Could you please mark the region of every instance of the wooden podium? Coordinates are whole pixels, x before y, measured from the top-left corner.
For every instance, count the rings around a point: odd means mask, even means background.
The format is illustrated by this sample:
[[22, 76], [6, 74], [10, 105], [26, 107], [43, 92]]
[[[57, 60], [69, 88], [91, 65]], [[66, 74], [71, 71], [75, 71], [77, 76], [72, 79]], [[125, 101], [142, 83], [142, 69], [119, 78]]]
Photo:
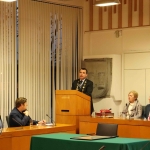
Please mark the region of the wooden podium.
[[79, 116], [90, 116], [90, 106], [91, 100], [90, 96], [87, 96], [87, 95], [76, 90], [56, 90], [56, 104], [55, 102], [56, 110], [56, 123], [73, 124], [77, 125], [76, 126], [76, 133], [80, 132], [79, 131]]

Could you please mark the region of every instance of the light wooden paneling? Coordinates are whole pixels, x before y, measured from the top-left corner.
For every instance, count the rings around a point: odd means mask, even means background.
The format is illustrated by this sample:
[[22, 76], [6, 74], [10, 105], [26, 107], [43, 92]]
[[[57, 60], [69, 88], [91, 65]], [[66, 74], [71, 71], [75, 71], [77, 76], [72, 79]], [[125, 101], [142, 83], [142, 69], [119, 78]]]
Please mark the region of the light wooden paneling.
[[[100, 10], [98, 13], [97, 8], [99, 7], [95, 6], [93, 8], [93, 1], [91, 0], [89, 0], [89, 15], [88, 17], [85, 13], [85, 18], [89, 18], [89, 30], [85, 30], [88, 31], [92, 31], [97, 30], [97, 25], [98, 21], [97, 18], [100, 18], [99, 25], [99, 30], [113, 29], [118, 28], [126, 28], [141, 26], [139, 27], [146, 25], [150, 25], [150, 12], [149, 14], [150, 8], [150, 2], [147, 0], [120, 0], [121, 5], [120, 3], [119, 5], [99, 8]], [[88, 6], [84, 5], [86, 9], [86, 7]]]
[[12, 138], [10, 137], [5, 137], [7, 138], [0, 137], [0, 149], [3, 150], [11, 150], [12, 144], [11, 146]]
[[76, 90], [56, 90], [56, 123], [75, 124], [76, 126], [76, 130], [77, 134], [79, 131], [79, 116], [90, 116], [90, 100], [91, 98], [83, 93], [80, 92]]

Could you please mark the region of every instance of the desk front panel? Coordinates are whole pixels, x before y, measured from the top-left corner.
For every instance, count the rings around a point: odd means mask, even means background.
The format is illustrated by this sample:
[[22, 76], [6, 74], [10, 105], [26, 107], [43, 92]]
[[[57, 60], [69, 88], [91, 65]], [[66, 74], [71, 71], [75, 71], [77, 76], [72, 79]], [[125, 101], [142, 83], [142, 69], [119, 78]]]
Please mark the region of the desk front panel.
[[60, 124], [55, 125], [57, 126], [31, 126], [33, 127], [27, 126], [22, 128], [18, 127], [14, 128], [5, 128], [0, 136], [0, 150], [30, 150], [30, 144], [31, 136], [35, 135], [44, 134], [52, 133], [63, 132], [72, 133], [76, 133], [76, 126], [74, 125]]
[[103, 123], [118, 124], [118, 136], [121, 137], [138, 138], [149, 138], [150, 140], [150, 121], [136, 120], [117, 119], [109, 118], [99, 118], [85, 117], [80, 117], [79, 120], [79, 133], [82, 134], [92, 133], [96, 133], [97, 123]]

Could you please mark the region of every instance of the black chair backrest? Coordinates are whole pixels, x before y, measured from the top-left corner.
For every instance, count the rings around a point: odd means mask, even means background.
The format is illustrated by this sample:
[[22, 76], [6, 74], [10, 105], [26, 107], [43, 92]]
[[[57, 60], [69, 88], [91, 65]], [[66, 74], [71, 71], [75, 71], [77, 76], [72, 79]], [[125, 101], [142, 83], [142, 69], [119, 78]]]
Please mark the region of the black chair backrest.
[[98, 123], [96, 133], [96, 135], [105, 136], [117, 136], [118, 126], [117, 124], [106, 124]]
[[142, 114], [141, 118], [144, 119], [145, 117], [145, 106], [142, 106]]
[[6, 116], [6, 120], [8, 127], [10, 127], [9, 122], [9, 116]]

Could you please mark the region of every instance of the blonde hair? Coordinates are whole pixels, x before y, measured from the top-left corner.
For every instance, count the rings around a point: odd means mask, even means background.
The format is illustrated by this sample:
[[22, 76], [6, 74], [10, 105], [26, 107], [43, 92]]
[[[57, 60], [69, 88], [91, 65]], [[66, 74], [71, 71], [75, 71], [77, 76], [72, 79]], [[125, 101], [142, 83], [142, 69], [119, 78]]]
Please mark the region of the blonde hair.
[[134, 96], [137, 100], [138, 96], [138, 93], [135, 91], [133, 90], [129, 92], [130, 93], [128, 94], [133, 93]]
[[27, 99], [23, 97], [20, 97], [16, 99], [15, 104], [16, 104], [16, 108], [20, 107], [22, 103], [23, 104], [27, 102]]

